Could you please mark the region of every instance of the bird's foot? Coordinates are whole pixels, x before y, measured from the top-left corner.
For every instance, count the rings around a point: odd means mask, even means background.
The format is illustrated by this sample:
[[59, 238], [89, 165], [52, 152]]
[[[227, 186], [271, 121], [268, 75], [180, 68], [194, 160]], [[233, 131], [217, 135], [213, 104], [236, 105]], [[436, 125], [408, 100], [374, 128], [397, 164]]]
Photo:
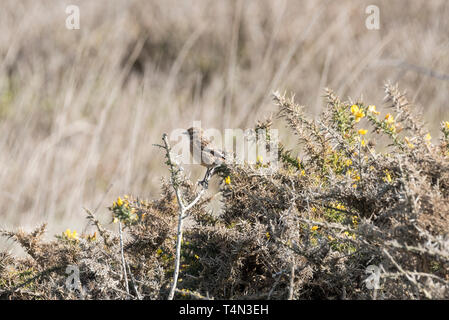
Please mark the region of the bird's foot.
[[202, 180], [197, 183], [202, 186], [204, 189], [208, 189], [208, 181], [205, 179]]

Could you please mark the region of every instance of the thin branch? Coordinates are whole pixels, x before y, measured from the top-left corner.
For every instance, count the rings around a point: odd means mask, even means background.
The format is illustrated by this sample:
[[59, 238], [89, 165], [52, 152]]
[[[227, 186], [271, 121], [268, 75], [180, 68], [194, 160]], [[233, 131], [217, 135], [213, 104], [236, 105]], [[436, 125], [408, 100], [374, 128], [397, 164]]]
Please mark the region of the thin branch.
[[134, 277], [131, 271], [130, 267], [128, 263], [126, 263], [127, 267], [128, 267], [128, 271], [130, 275], [131, 281], [131, 283], [135, 292], [137, 296], [138, 301], [139, 300], [142, 300], [142, 297], [139, 292], [136, 285]]
[[129, 296], [129, 288], [128, 281], [127, 277], [126, 264], [124, 256], [123, 245], [123, 236], [121, 223], [119, 220], [119, 228], [120, 242], [121, 260], [122, 265], [123, 275], [124, 278], [126, 291]]
[[184, 212], [186, 212], [192, 208], [200, 199], [204, 193], [206, 189], [203, 188], [198, 194], [196, 198], [188, 205], [184, 208]]
[[205, 192], [205, 188], [202, 189], [191, 203], [187, 205], [184, 204], [181, 191], [179, 187], [180, 181], [180, 173], [181, 171], [177, 164], [172, 160], [171, 152], [171, 148], [168, 141], [167, 135], [163, 133], [162, 139], [164, 143], [164, 146], [157, 145], [162, 148], [166, 150], [167, 165], [169, 166], [169, 170], [171, 174], [171, 183], [175, 193], [179, 207], [176, 250], [175, 265], [174, 269], [173, 282], [168, 298], [168, 300], [173, 300], [176, 290], [179, 275], [179, 271], [181, 256], [181, 250], [183, 231], [183, 221], [187, 214], [187, 211], [191, 209], [200, 199]]
[[291, 267], [290, 276], [290, 280], [289, 291], [288, 300], [292, 300], [293, 299], [294, 287], [295, 269], [295, 264], [293, 263]]

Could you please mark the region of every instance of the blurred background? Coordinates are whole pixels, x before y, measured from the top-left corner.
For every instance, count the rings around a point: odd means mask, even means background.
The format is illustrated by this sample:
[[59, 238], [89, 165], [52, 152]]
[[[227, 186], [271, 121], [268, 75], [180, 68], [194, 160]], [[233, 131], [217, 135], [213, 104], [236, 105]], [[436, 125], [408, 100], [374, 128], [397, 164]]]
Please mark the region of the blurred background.
[[[28, 230], [46, 221], [51, 235], [69, 228], [82, 231], [87, 224], [83, 207], [95, 211], [102, 221], [110, 221], [107, 208], [118, 195], [129, 194], [151, 199], [160, 194], [160, 179], [168, 174], [161, 151], [152, 144], [161, 142], [161, 135], [174, 129], [190, 127], [193, 121], [201, 121], [203, 128], [248, 128], [276, 111], [270, 95], [275, 90], [295, 93], [297, 102], [305, 106], [313, 117], [324, 107], [322, 95], [327, 86], [343, 98], [361, 98], [383, 110], [383, 85], [386, 81], [397, 82], [422, 112], [436, 140], [439, 121], [449, 118], [449, 2], [445, 0], [413, 1], [405, 0], [387, 1], [293, 1], [247, 0], [243, 1], [69, 0], [2, 0], [0, 4], [0, 167], [0, 227], [10, 229], [20, 227]], [[373, 4], [380, 8], [380, 30], [368, 30], [365, 25], [367, 6]], [[72, 4], [80, 7], [80, 30], [66, 29], [66, 7]], [[281, 138], [294, 144], [294, 139], [281, 130]], [[11, 246], [10, 242], [0, 239], [0, 246]], [[275, 122], [280, 130], [283, 124]]]

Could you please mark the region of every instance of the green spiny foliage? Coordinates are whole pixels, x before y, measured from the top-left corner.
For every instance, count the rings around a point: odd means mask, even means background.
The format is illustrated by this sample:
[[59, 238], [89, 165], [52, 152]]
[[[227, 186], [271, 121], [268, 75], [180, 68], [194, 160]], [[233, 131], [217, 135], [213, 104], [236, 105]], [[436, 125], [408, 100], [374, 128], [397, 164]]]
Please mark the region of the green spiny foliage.
[[[274, 171], [262, 160], [255, 164], [228, 165], [218, 169], [222, 205], [221, 212], [214, 212], [208, 205], [213, 197], [202, 198], [189, 212], [190, 226], [185, 232], [182, 245], [177, 299], [200, 299], [208, 297], [219, 299], [339, 299], [404, 299], [449, 299], [449, 121], [442, 122], [440, 144], [433, 144], [427, 130], [397, 86], [387, 84], [385, 88], [388, 111], [382, 116], [375, 106], [359, 101], [342, 101], [330, 90], [325, 90], [326, 109], [317, 120], [309, 119], [293, 98], [274, 93], [274, 101], [279, 108], [279, 114], [298, 138], [298, 147], [289, 150], [282, 144], [278, 145], [280, 166]], [[43, 241], [45, 225], [28, 234], [22, 231], [1, 231], [2, 235], [19, 243], [29, 256], [21, 259], [0, 252], [0, 296], [6, 299], [76, 299], [81, 297], [91, 299], [122, 299], [142, 297], [146, 299], [166, 299], [169, 292], [174, 265], [178, 203], [171, 184], [176, 183], [188, 204], [195, 196], [196, 186], [180, 171], [176, 171], [176, 181], [162, 182], [162, 195], [156, 200], [141, 200], [130, 195], [118, 198], [109, 209], [113, 221], [121, 221], [126, 227], [124, 254], [129, 270], [130, 295], [126, 294], [123, 278], [118, 235], [104, 227], [91, 212], [87, 211], [88, 219], [97, 230], [92, 234], [79, 234], [69, 229], [51, 241]], [[67, 290], [65, 270], [69, 264], [79, 267], [83, 292]], [[367, 269], [371, 264], [381, 269], [380, 288], [375, 292], [366, 287]], [[271, 120], [257, 123], [255, 129], [266, 133], [269, 148]], [[178, 167], [167, 162], [172, 171]]]

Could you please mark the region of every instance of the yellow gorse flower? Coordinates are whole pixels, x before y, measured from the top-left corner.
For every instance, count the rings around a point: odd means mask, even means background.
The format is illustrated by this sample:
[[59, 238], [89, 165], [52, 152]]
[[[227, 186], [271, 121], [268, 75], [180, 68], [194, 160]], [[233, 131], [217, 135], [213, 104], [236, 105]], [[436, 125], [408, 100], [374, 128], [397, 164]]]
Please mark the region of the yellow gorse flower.
[[388, 125], [389, 124], [393, 124], [395, 120], [394, 119], [393, 114], [392, 116], [389, 112], [385, 117], [385, 119]]
[[388, 170], [385, 170], [385, 176], [384, 181], [385, 181], [389, 183], [393, 182], [392, 181], [392, 178]]
[[123, 202], [121, 198], [119, 197], [118, 196], [117, 202], [116, 202], [118, 206], [122, 206], [123, 204]]
[[361, 109], [356, 105], [352, 105], [350, 110], [351, 112], [355, 117], [355, 122], [359, 122], [361, 118], [365, 117], [365, 114], [362, 109]]
[[225, 183], [226, 185], [230, 185], [231, 181], [230, 176], [227, 176], [225, 179]]
[[97, 232], [95, 231], [92, 235], [88, 235], [86, 238], [87, 240], [92, 242], [97, 240]]
[[348, 231], [344, 231], [343, 234], [344, 235], [349, 238], [355, 239], [355, 234], [353, 234], [351, 235]]
[[430, 134], [431, 133], [427, 133], [425, 137], [424, 138], [427, 142], [431, 142], [430, 141], [432, 138]]
[[[360, 142], [362, 146], [366, 146], [366, 142], [363, 138], [362, 140], [361, 137], [356, 137], [356, 141]], [[365, 133], [361, 132], [363, 133], [358, 133], [361, 134], [366, 134], [367, 131], [368, 130], [364, 130], [366, 131]]]
[[73, 231], [73, 233], [70, 229], [66, 229], [64, 233], [63, 234], [66, 239], [71, 240], [78, 240], [78, 235], [76, 230]]
[[407, 144], [410, 149], [414, 149], [415, 147], [416, 146], [412, 143], [410, 141], [408, 138], [409, 137], [404, 137], [404, 140]]
[[336, 208], [342, 210], [346, 210], [346, 208], [343, 204], [339, 203], [336, 205]]
[[358, 132], [359, 135], [364, 135], [369, 131], [364, 129], [363, 129], [359, 129]]
[[319, 227], [315, 225], [316, 226], [311, 227], [312, 232], [313, 231], [316, 231]]
[[449, 130], [449, 121], [445, 121], [444, 124], [447, 130], [448, 128]]
[[378, 115], [381, 114], [377, 111], [376, 110], [376, 106], [374, 105], [369, 105], [368, 107], [368, 111], [374, 114]]

